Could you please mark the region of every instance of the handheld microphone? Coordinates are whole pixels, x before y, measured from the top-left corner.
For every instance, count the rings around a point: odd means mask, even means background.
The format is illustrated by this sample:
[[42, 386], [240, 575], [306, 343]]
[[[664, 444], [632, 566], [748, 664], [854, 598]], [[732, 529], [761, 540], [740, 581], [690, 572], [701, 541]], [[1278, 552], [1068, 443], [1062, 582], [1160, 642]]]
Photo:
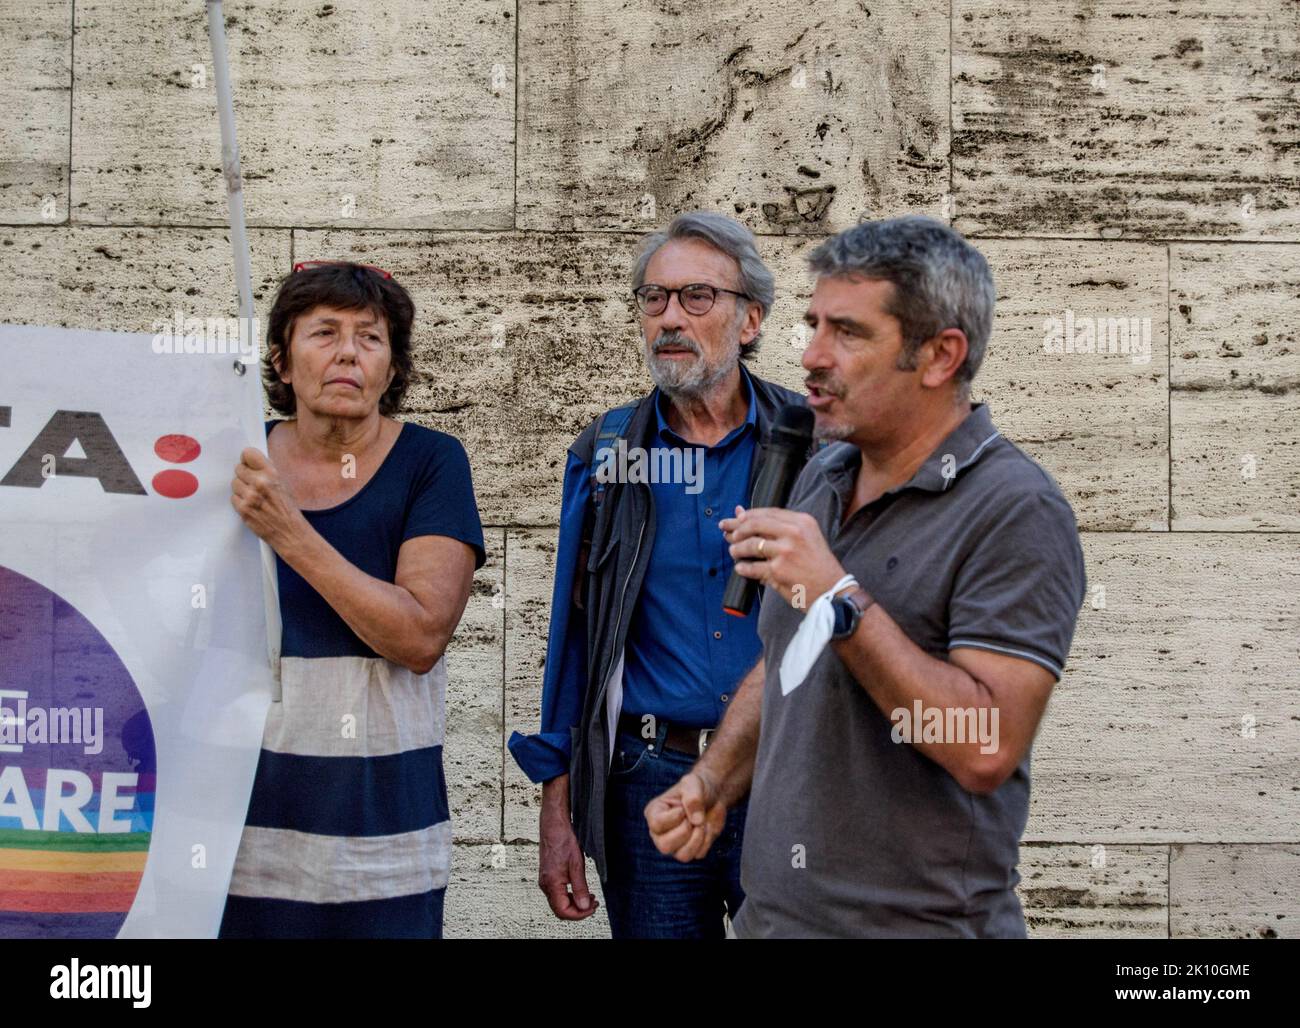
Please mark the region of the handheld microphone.
[[[754, 508], [769, 507], [783, 507], [788, 500], [793, 485], [805, 463], [812, 440], [815, 416], [807, 406], [790, 404], [782, 407], [777, 415], [761, 455], [762, 460], [755, 483], [750, 505]], [[723, 608], [726, 613], [740, 617], [748, 616], [759, 585], [756, 580], [743, 577], [733, 570], [724, 593]]]

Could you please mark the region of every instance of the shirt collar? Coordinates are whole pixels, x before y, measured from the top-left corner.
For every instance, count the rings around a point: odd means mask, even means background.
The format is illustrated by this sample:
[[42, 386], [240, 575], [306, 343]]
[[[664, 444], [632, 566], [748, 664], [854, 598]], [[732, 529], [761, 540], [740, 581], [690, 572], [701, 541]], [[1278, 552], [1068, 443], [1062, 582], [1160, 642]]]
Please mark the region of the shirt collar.
[[[722, 447], [734, 440], [749, 427], [756, 430], [757, 418], [756, 393], [748, 371], [743, 363], [739, 365], [741, 374], [742, 390], [748, 395], [748, 405], [745, 421], [711, 448]], [[656, 386], [654, 409], [657, 421], [658, 434], [664, 441], [683, 446], [690, 445], [671, 428], [665, 416], [665, 407], [668, 402], [666, 395]]]
[[[963, 471], [974, 465], [1000, 434], [993, 424], [986, 403], [972, 404], [966, 417], [932, 452], [909, 480], [889, 490], [884, 495], [900, 493], [910, 488], [939, 493], [946, 491]], [[844, 445], [827, 454], [827, 473], [837, 487], [846, 483], [851, 487], [861, 463], [861, 451], [856, 446]]]

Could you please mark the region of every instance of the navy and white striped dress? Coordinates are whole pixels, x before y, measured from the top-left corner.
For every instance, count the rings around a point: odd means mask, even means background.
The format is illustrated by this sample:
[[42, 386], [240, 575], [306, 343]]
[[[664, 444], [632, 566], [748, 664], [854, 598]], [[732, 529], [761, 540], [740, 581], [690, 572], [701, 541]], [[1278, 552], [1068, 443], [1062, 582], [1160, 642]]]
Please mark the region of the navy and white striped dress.
[[[450, 870], [451, 830], [442, 758], [447, 674], [444, 659], [422, 676], [376, 655], [304, 579], [277, 557], [282, 621], [282, 701], [271, 706], [250, 804], [220, 932], [221, 937], [375, 937], [440, 938], [443, 900]], [[407, 539], [431, 534], [459, 539], [474, 548], [476, 569], [484, 563], [483, 537], [465, 450], [455, 437], [407, 423], [381, 466], [357, 494], [334, 509], [303, 512], [313, 527], [351, 563], [383, 581], [394, 581], [399, 547]]]

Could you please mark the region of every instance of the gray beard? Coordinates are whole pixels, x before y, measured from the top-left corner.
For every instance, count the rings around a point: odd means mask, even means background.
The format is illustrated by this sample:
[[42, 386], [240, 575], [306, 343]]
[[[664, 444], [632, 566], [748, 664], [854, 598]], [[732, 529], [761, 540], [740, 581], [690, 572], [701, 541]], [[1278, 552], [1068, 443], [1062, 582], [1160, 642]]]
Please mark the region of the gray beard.
[[692, 365], [683, 367], [678, 361], [658, 358], [647, 347], [647, 365], [652, 380], [661, 391], [672, 399], [699, 399], [708, 395], [725, 380], [739, 362], [739, 346], [729, 360], [724, 360], [712, 367], [700, 355]]

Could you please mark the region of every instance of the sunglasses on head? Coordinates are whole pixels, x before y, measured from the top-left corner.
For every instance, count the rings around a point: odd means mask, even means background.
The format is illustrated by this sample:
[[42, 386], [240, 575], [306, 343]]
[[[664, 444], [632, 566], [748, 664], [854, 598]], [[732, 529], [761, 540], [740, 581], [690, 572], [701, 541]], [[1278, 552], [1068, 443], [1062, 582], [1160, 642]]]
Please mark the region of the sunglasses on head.
[[393, 276], [390, 272], [376, 266], [367, 264], [356, 264], [355, 262], [334, 260], [311, 260], [298, 262], [293, 265], [293, 273], [324, 267], [349, 265], [373, 271], [386, 280], [391, 280]]

